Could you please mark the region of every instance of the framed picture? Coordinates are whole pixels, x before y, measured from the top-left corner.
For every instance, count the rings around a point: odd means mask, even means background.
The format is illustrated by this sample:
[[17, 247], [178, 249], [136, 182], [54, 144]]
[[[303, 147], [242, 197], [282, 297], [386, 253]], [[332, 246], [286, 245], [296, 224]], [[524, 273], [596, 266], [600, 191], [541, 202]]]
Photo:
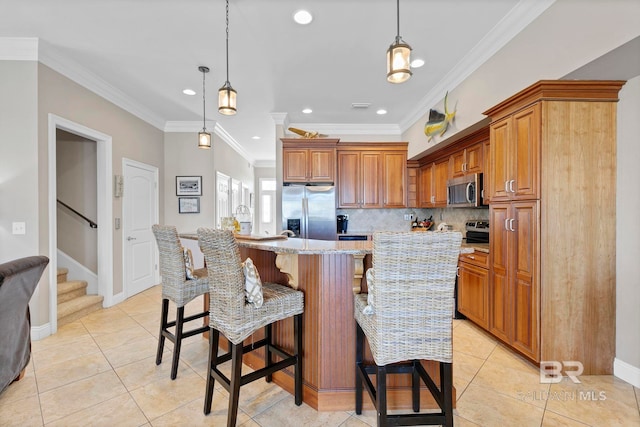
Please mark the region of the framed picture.
[[200, 211], [199, 201], [199, 197], [179, 197], [179, 213], [199, 213]]
[[176, 196], [202, 196], [202, 176], [176, 176]]

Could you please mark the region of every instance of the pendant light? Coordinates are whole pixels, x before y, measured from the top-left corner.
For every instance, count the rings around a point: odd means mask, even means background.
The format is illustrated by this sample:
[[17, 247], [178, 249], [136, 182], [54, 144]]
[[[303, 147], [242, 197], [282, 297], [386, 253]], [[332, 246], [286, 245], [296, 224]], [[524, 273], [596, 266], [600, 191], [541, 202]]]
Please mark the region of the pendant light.
[[229, 81], [229, 0], [227, 0], [226, 3], [226, 80], [223, 86], [219, 89], [218, 106], [218, 110], [221, 114], [228, 115], [233, 115], [237, 113], [236, 104], [236, 99], [237, 93], [232, 87]]
[[400, 35], [399, 0], [397, 0], [397, 34], [394, 43], [390, 45], [387, 51], [387, 80], [392, 83], [401, 83], [409, 79], [412, 74], [410, 67], [411, 60], [410, 59], [411, 47], [403, 41]]
[[211, 134], [207, 132], [206, 127], [206, 120], [205, 87], [205, 74], [210, 71], [208, 67], [204, 66], [199, 66], [198, 69], [203, 75], [203, 89], [202, 93], [203, 99], [203, 128], [198, 134], [198, 148], [205, 149], [211, 149]]

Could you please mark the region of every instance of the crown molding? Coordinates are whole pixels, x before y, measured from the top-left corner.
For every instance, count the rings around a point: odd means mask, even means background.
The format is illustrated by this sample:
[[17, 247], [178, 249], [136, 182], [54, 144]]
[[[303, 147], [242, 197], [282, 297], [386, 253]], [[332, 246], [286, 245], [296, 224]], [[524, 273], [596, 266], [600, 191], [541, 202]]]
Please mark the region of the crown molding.
[[215, 134], [219, 137], [228, 145], [244, 158], [249, 161], [250, 164], [254, 164], [255, 160], [230, 134], [218, 123], [216, 123], [213, 130]]
[[38, 61], [38, 38], [28, 37], [0, 37], [0, 60], [23, 61]]
[[39, 58], [40, 62], [49, 67], [73, 81], [135, 116], [157, 128], [163, 130], [165, 126], [165, 120], [150, 110], [121, 91], [95, 75], [74, 61], [65, 57], [48, 44], [40, 40], [39, 47]]
[[403, 133], [425, 115], [436, 104], [442, 100], [445, 92], [450, 91], [461, 83], [533, 21], [553, 4], [557, 0], [520, 0], [509, 12], [489, 33], [485, 35], [471, 51], [439, 82], [424, 96], [413, 113], [408, 116], [398, 125]]
[[[168, 133], [190, 132], [200, 132], [202, 129], [203, 121], [166, 121], [163, 130]], [[209, 132], [216, 127], [217, 123], [216, 121], [212, 121], [206, 120], [206, 127]]]
[[[290, 126], [303, 129], [307, 129], [319, 132], [320, 133], [350, 135], [401, 135], [401, 130], [398, 124], [343, 124], [321, 123], [291, 123]], [[287, 132], [288, 134], [292, 134], [291, 132]]]
[[287, 128], [289, 124], [288, 113], [274, 112], [275, 113], [270, 113], [273, 120], [276, 125], [281, 125]]

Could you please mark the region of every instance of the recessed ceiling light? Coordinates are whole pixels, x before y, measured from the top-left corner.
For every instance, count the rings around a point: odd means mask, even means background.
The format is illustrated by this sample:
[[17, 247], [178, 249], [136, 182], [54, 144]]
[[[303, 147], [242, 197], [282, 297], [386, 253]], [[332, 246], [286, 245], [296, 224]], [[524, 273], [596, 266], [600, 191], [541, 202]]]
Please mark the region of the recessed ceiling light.
[[260, 136], [252, 136], [252, 139], [257, 140], [261, 139], [260, 138]]
[[191, 96], [195, 95], [197, 93], [194, 90], [190, 89], [185, 89], [181, 92], [183, 92], [183, 94]]
[[313, 17], [309, 11], [305, 10], [299, 10], [294, 13], [293, 18], [295, 22], [301, 25], [306, 25], [310, 23], [313, 19]]
[[418, 68], [422, 67], [425, 63], [425, 61], [421, 59], [414, 59], [411, 63], [411, 67], [414, 68]]
[[306, 114], [310, 114], [312, 113], [312, 109], [308, 108], [306, 108], [302, 110], [302, 113]]
[[376, 112], [376, 114], [381, 115], [387, 114], [387, 110], [383, 109], [378, 109]]

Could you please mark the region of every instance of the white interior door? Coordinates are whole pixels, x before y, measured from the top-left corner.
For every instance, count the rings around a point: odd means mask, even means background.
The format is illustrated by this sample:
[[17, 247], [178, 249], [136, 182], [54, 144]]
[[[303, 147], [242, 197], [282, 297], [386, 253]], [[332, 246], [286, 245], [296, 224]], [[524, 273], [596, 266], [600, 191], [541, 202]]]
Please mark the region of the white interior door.
[[158, 222], [158, 191], [157, 187], [158, 171], [155, 167], [126, 159], [123, 162], [124, 189], [123, 194], [123, 241], [124, 291], [127, 298], [145, 290], [158, 283], [157, 270], [157, 249], [155, 239], [152, 232], [152, 225]]

